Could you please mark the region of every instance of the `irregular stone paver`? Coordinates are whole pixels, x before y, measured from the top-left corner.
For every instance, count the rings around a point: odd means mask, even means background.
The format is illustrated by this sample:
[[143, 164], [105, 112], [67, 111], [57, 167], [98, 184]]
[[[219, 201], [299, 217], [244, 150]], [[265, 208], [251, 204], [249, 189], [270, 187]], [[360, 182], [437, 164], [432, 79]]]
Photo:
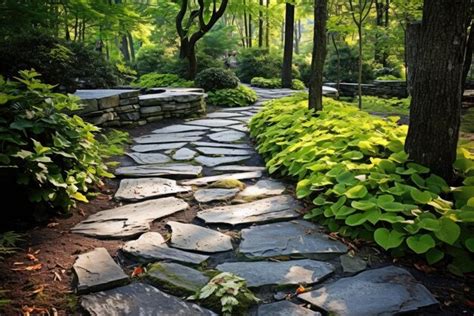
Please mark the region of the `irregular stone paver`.
[[189, 180], [187, 180], [181, 181], [182, 186], [183, 185], [205, 185], [209, 183], [221, 180], [231, 179], [240, 180], [246, 179], [259, 178], [263, 175], [261, 171], [254, 171], [252, 172], [246, 172], [229, 174], [225, 174], [214, 176], [205, 177]]
[[238, 125], [234, 125], [228, 126], [228, 128], [243, 132], [247, 132], [249, 131], [248, 127], [244, 124], [236, 124]]
[[203, 165], [208, 167], [212, 167], [228, 163], [233, 163], [250, 159], [252, 157], [250, 156], [234, 156], [229, 157], [225, 156], [221, 157], [216, 157], [202, 156], [203, 155], [196, 157], [194, 160], [199, 163]]
[[298, 217], [300, 213], [296, 212], [301, 209], [300, 203], [292, 197], [288, 195], [283, 195], [259, 200], [254, 202], [241, 204], [215, 207], [198, 212], [197, 217], [208, 223], [220, 223], [232, 225], [263, 222], [273, 220], [290, 219]]
[[150, 223], [155, 220], [175, 213], [186, 209], [190, 206], [182, 200], [174, 197], [167, 197], [138, 203], [130, 204], [116, 208], [98, 212], [90, 216], [85, 220], [75, 226], [70, 230], [74, 233], [82, 234], [87, 236], [103, 238], [122, 238], [135, 236], [150, 229]]
[[158, 232], [150, 232], [142, 234], [137, 240], [130, 241], [124, 244], [122, 251], [130, 256], [132, 256], [142, 261], [149, 262], [153, 262], [159, 260], [167, 260], [197, 265], [207, 260], [209, 256], [187, 252], [182, 250], [168, 247], [163, 237]]
[[169, 164], [154, 164], [134, 166], [120, 167], [115, 170], [115, 175], [119, 176], [138, 177], [161, 176], [193, 177], [198, 176], [202, 171], [202, 167], [188, 164], [176, 163], [171, 163]]
[[202, 272], [180, 264], [174, 263], [160, 262], [162, 263], [153, 263], [148, 266], [146, 276], [154, 285], [164, 288], [166, 291], [175, 295], [189, 295], [193, 294], [209, 282], [209, 277], [203, 274]]
[[286, 188], [284, 184], [278, 181], [270, 179], [265, 180], [260, 180], [252, 186], [249, 186], [239, 193], [235, 200], [242, 201], [249, 201], [269, 196], [279, 195], [283, 193]]
[[342, 267], [344, 272], [352, 273], [356, 273], [365, 270], [367, 266], [367, 262], [364, 260], [356, 256], [350, 256], [349, 254], [345, 254], [345, 255], [340, 256], [340, 259]]
[[142, 153], [146, 152], [150, 152], [164, 150], [181, 148], [187, 144], [186, 142], [182, 142], [178, 143], [172, 143], [158, 144], [140, 145], [136, 145], [131, 147], [132, 150], [136, 152], [142, 152]]
[[260, 316], [317, 316], [321, 316], [321, 313], [313, 311], [293, 303], [289, 301], [283, 300], [283, 301], [267, 304], [260, 305], [258, 308], [257, 315]]
[[79, 255], [74, 264], [73, 269], [77, 278], [77, 292], [80, 293], [102, 290], [125, 284], [128, 282], [128, 277], [112, 258], [105, 248], [96, 248], [89, 252]]
[[90, 315], [112, 315], [116, 316], [137, 315], [183, 316], [200, 315], [212, 316], [216, 314], [195, 304], [190, 303], [165, 293], [150, 285], [139, 283], [135, 283], [110, 290], [82, 296], [81, 305]]
[[250, 110], [255, 109], [255, 106], [248, 106], [246, 107], [234, 107], [221, 109], [220, 111], [227, 112], [238, 112]]
[[212, 169], [215, 171], [259, 171], [263, 171], [267, 169], [265, 167], [255, 166], [251, 166], [233, 165], [227, 165], [223, 166], [219, 166]]
[[415, 311], [420, 308], [438, 304], [438, 302], [426, 288], [415, 280], [411, 274], [404, 269], [393, 266], [366, 271], [359, 274], [353, 277], [343, 278], [322, 287], [317, 290], [305, 293], [299, 295], [299, 298], [312, 304], [322, 308], [332, 314], [344, 316], [387, 315], [392, 315]]
[[206, 118], [228, 118], [240, 116], [242, 115], [239, 113], [234, 113], [236, 112], [231, 113], [227, 112], [214, 112], [206, 115]]
[[252, 149], [252, 147], [250, 145], [246, 144], [233, 144], [227, 143], [207, 142], [192, 142], [191, 144], [194, 146], [213, 147], [218, 147], [220, 148], [225, 147], [229, 148], [246, 149]]
[[232, 198], [235, 197], [240, 190], [238, 189], [223, 189], [217, 188], [215, 189], [201, 189], [197, 191], [194, 193], [194, 197], [197, 201], [201, 203], [205, 203], [213, 201], [224, 201]]
[[157, 134], [178, 133], [191, 131], [208, 130], [209, 128], [210, 127], [200, 126], [195, 126], [189, 125], [180, 124], [176, 125], [173, 125], [158, 129], [154, 130], [153, 133]]
[[118, 189], [115, 194], [115, 198], [120, 200], [137, 201], [149, 198], [191, 191], [192, 188], [188, 186], [180, 186], [173, 180], [161, 178], [142, 178], [140, 179], [122, 179]]
[[238, 141], [247, 136], [246, 135], [246, 134], [242, 132], [236, 131], [224, 131], [216, 133], [207, 135], [211, 140], [219, 142], [233, 142]]
[[172, 233], [170, 245], [173, 247], [188, 250], [210, 253], [222, 252], [232, 250], [231, 237], [217, 231], [192, 224], [187, 224], [171, 221], [166, 224], [171, 227]]
[[195, 125], [209, 127], [223, 127], [231, 125], [234, 125], [239, 123], [238, 121], [225, 119], [198, 119], [200, 120], [195, 120], [186, 122], [185, 124], [188, 125]]
[[175, 160], [191, 160], [197, 153], [194, 151], [187, 148], [182, 148], [178, 150], [177, 150], [172, 157]]
[[133, 159], [136, 163], [141, 164], [156, 164], [167, 163], [171, 161], [171, 159], [167, 156], [163, 154], [157, 153], [126, 153], [126, 155]]
[[265, 261], [255, 262], [229, 262], [218, 265], [216, 269], [220, 271], [233, 273], [245, 279], [249, 287], [258, 287], [272, 285], [284, 286], [285, 285], [298, 285], [302, 284], [311, 285], [318, 282], [322, 279], [333, 273], [335, 268], [329, 263], [306, 259], [304, 260], [295, 260], [279, 262], [269, 262]]
[[258, 258], [282, 256], [289, 256], [304, 257], [314, 259], [324, 259], [347, 252], [347, 247], [338, 241], [332, 240], [325, 234], [318, 231], [319, 227], [306, 221], [300, 220], [268, 224], [259, 226], [255, 226], [242, 230], [241, 235], [242, 241], [240, 245], [239, 252], [250, 258]]
[[242, 155], [240, 156], [252, 155], [254, 152], [250, 150], [242, 149], [232, 149], [213, 147], [196, 147], [196, 150], [204, 154], [209, 155], [220, 155], [237, 156]]
[[134, 137], [133, 141], [140, 144], [161, 143], [168, 143], [187, 142], [198, 141], [203, 137], [199, 137], [207, 132], [204, 131], [196, 131], [192, 132], [179, 133], [167, 134], [152, 134], [135, 138]]

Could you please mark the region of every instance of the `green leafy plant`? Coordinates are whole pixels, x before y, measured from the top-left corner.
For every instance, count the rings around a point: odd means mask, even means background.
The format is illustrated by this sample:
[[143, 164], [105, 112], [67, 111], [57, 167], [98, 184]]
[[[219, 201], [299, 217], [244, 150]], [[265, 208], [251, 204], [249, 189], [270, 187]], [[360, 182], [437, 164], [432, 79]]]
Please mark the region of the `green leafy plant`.
[[239, 107], [248, 106], [256, 102], [258, 98], [256, 92], [252, 89], [242, 85], [240, 85], [234, 89], [221, 89], [214, 91], [208, 93], [207, 104], [217, 106], [222, 106]]
[[179, 77], [178, 75], [172, 74], [148, 73], [140, 77], [138, 81], [132, 83], [132, 86], [142, 88], [147, 88], [168, 87], [193, 87], [194, 85], [193, 81], [188, 81]]
[[12, 254], [16, 252], [17, 248], [16, 246], [19, 241], [23, 240], [23, 235], [16, 233], [12, 231], [8, 231], [1, 234], [0, 235], [0, 260], [5, 258], [4, 257], [4, 256]]
[[57, 209], [67, 210], [78, 201], [88, 202], [86, 196], [90, 188], [102, 182], [101, 177], [113, 177], [103, 160], [106, 155], [104, 147], [96, 138], [99, 128], [85, 122], [77, 115], [70, 116], [64, 112], [70, 113], [80, 108], [75, 97], [51, 92], [52, 86], [42, 83], [38, 78], [39, 74], [33, 71], [21, 71], [16, 81], [5, 81], [0, 76], [0, 145], [2, 149], [0, 156], [0, 167], [3, 183], [15, 194], [25, 195], [26, 199], [38, 206], [29, 209], [33, 213], [41, 210], [52, 211]]
[[232, 71], [220, 68], [209, 68], [198, 73], [194, 81], [195, 85], [202, 88], [206, 91], [215, 91], [221, 89], [234, 89], [238, 87], [240, 81], [237, 77]]
[[382, 75], [377, 77], [376, 80], [401, 80], [400, 78], [393, 75], [387, 74], [389, 75]]
[[216, 306], [220, 306], [223, 315], [241, 315], [253, 304], [258, 303], [258, 298], [249, 290], [247, 288], [245, 279], [239, 277], [230, 273], [224, 272], [217, 275], [210, 280], [209, 283], [202, 288], [195, 294], [189, 297], [188, 299], [201, 301], [207, 306], [211, 308], [216, 308]]
[[[382, 98], [374, 96], [363, 96], [362, 99], [363, 106], [363, 110], [370, 113], [379, 113], [388, 114], [405, 115], [409, 115], [409, 110], [411, 98], [405, 98], [401, 99], [395, 98]], [[353, 106], [358, 107], [357, 99], [350, 99]]]
[[[282, 88], [281, 79], [277, 78], [268, 79], [261, 77], [253, 77], [251, 81], [251, 85], [255, 87], [266, 88], [271, 89], [278, 88]], [[292, 89], [297, 90], [302, 90], [306, 89], [305, 85], [304, 84], [301, 80], [297, 79], [293, 79], [292, 82]]]
[[377, 118], [346, 103], [324, 98], [324, 110], [316, 113], [307, 109], [307, 95], [300, 94], [295, 96], [271, 102], [253, 118], [250, 124], [251, 134], [258, 141], [258, 151], [264, 158], [270, 174], [276, 172], [293, 177], [298, 180], [296, 193], [299, 198], [310, 198], [315, 207], [305, 215], [306, 219], [314, 220], [343, 236], [373, 240], [380, 246], [398, 256], [411, 253], [423, 255], [428, 263], [432, 264], [446, 258], [452, 272], [460, 274], [474, 271], [474, 262], [472, 258], [474, 235], [472, 223], [474, 219], [474, 155], [467, 149], [461, 147], [455, 166], [460, 176], [465, 178], [463, 185], [452, 188], [441, 178], [431, 173], [428, 168], [412, 162], [403, 149], [408, 126], [397, 125], [398, 117]]

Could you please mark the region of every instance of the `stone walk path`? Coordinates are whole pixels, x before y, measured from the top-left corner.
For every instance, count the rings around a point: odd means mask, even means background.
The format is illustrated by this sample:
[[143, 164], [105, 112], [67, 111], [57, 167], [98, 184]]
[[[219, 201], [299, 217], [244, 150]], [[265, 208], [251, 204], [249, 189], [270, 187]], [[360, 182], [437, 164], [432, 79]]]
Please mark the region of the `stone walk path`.
[[[291, 185], [269, 177], [249, 138], [246, 124], [264, 101], [292, 94], [291, 90], [273, 90], [257, 89], [260, 99], [255, 106], [240, 108], [224, 108], [205, 117], [158, 129], [149, 134], [136, 138], [126, 161], [115, 173], [122, 180], [114, 198], [124, 202], [124, 206], [96, 213], [74, 227], [72, 231], [92, 238], [125, 240], [117, 258], [112, 258], [105, 248], [99, 248], [79, 256], [73, 268], [77, 277], [76, 293], [81, 294], [81, 306], [92, 315], [213, 315], [213, 312], [184, 299], [209, 281], [208, 269], [230, 272], [245, 278], [250, 289], [263, 299], [261, 304], [249, 312], [254, 315], [320, 315], [318, 310], [340, 315], [391, 315], [437, 304], [435, 298], [404, 269], [392, 266], [362, 271], [368, 265], [361, 259], [348, 256], [346, 245], [328, 236], [321, 227], [302, 219], [303, 205], [291, 195]], [[124, 269], [150, 262], [144, 278], [132, 280], [124, 273]], [[315, 289], [288, 300], [274, 292], [280, 288], [292, 293], [300, 284]], [[166, 218], [181, 212], [194, 210], [194, 219], [185, 223]], [[166, 220], [169, 234], [152, 231], [152, 223], [157, 220]]]

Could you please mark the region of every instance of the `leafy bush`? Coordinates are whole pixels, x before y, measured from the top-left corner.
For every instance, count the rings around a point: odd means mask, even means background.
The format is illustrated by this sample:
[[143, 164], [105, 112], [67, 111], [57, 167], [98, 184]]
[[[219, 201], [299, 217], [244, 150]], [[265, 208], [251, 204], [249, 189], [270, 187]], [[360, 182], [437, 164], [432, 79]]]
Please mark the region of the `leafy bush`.
[[307, 95], [300, 95], [271, 102], [250, 122], [251, 134], [258, 142], [258, 151], [264, 158], [270, 173], [277, 172], [294, 177], [299, 180], [296, 191], [299, 198], [310, 198], [315, 206], [304, 217], [318, 222], [343, 236], [373, 240], [385, 250], [391, 250], [393, 255], [416, 254], [424, 255], [428, 263], [433, 264], [445, 258], [450, 261], [449, 267], [452, 272], [460, 274], [474, 271], [474, 261], [471, 256], [474, 251], [474, 232], [472, 224], [474, 218], [474, 155], [465, 149], [461, 149], [455, 167], [465, 179], [462, 186], [452, 188], [441, 178], [429, 172], [428, 168], [410, 161], [403, 149], [408, 126], [397, 126], [397, 116], [384, 119], [375, 117], [343, 102], [325, 98], [323, 111], [316, 113], [307, 109]]
[[0, 41], [0, 74], [7, 78], [12, 78], [17, 75], [18, 71], [25, 69], [34, 69], [43, 74], [43, 81], [50, 84], [57, 85], [59, 90], [64, 90], [72, 92], [79, 88], [100, 88], [113, 86], [117, 84], [116, 69], [110, 64], [97, 52], [81, 43], [69, 42], [64, 42], [47, 35], [39, 33], [34, 33], [30, 34], [21, 34], [4, 41]]
[[221, 89], [233, 89], [238, 87], [239, 80], [232, 71], [220, 68], [209, 68], [198, 73], [194, 81], [195, 85], [202, 88], [206, 91], [213, 91]]
[[378, 76], [377, 75], [376, 80], [401, 80], [401, 79], [393, 75], [380, 75], [382, 76]]
[[167, 55], [164, 49], [156, 45], [152, 45], [143, 45], [138, 51], [136, 55], [135, 67], [139, 75], [160, 71], [161, 73], [168, 63], [169, 63], [170, 59]]
[[245, 314], [245, 311], [252, 305], [259, 302], [259, 299], [249, 290], [247, 288], [245, 279], [239, 277], [230, 273], [224, 272], [217, 275], [210, 280], [208, 284], [201, 289], [194, 295], [189, 297], [190, 300], [200, 300], [207, 306], [214, 309], [216, 306], [221, 306], [221, 311], [224, 316]]
[[242, 85], [240, 85], [234, 89], [222, 89], [214, 91], [209, 92], [207, 102], [210, 105], [218, 106], [222, 106], [239, 107], [248, 106], [256, 102], [258, 98], [256, 92], [252, 89]]
[[397, 79], [384, 79], [387, 80], [400, 80], [401, 76], [401, 72], [398, 68], [394, 67], [393, 68], [387, 67], [381, 67], [383, 68], [375, 69], [374, 72], [374, 76], [377, 77], [382, 77], [389, 76], [395, 78]]
[[[362, 96], [363, 111], [374, 113], [372, 112], [381, 113], [392, 114], [409, 115], [409, 110], [411, 98], [397, 99], [399, 98], [389, 98], [387, 99], [374, 96]], [[358, 102], [356, 98], [351, 100], [352, 105], [358, 107]]]
[[168, 87], [193, 87], [194, 83], [190, 81], [185, 80], [174, 74], [166, 74], [152, 73], [148, 73], [140, 77], [138, 81], [131, 84], [135, 87], [145, 88]]
[[248, 49], [244, 49], [240, 51], [237, 57], [238, 62], [238, 66], [236, 70], [236, 74], [242, 82], [249, 83], [253, 77], [278, 77], [281, 75], [282, 59], [280, 55], [275, 53], [269, 53], [268, 49], [256, 48], [250, 48]]
[[[272, 89], [278, 88], [282, 88], [281, 79], [277, 78], [268, 79], [260, 77], [256, 77], [251, 79], [251, 85], [256, 87]], [[301, 80], [297, 79], [293, 79], [292, 82], [292, 89], [297, 90], [303, 90], [306, 88], [304, 84]]]
[[15, 195], [22, 194], [31, 202], [38, 203], [35, 212], [42, 208], [50, 211], [56, 209], [67, 210], [78, 201], [87, 202], [86, 195], [90, 187], [101, 183], [101, 177], [112, 177], [103, 159], [106, 152], [100, 142], [95, 138], [98, 128], [84, 121], [76, 115], [69, 116], [64, 111], [73, 111], [80, 108], [73, 96], [65, 95], [51, 92], [52, 86], [42, 83], [37, 79], [39, 75], [35, 72], [21, 71], [18, 81], [5, 81], [0, 76], [0, 131], [0, 141], [3, 150], [0, 154], [0, 168], [3, 174], [2, 180]]
[[[333, 53], [328, 56], [324, 70], [324, 76], [327, 80], [335, 82], [340, 78], [341, 82], [358, 82], [358, 52], [353, 48], [347, 46], [339, 49], [340, 63], [339, 78], [337, 70], [338, 60], [337, 54]], [[362, 76], [362, 82], [367, 82], [374, 79], [374, 76], [372, 66], [366, 63], [363, 63]]]

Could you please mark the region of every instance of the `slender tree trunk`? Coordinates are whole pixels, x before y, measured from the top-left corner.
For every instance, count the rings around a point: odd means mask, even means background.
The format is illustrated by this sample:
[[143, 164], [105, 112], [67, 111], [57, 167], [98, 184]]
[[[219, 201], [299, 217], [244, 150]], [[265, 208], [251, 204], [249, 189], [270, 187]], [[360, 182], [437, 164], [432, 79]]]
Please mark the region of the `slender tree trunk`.
[[359, 109], [362, 109], [362, 69], [363, 71], [362, 62], [362, 46], [363, 48], [362, 39], [362, 25], [361, 22], [358, 26], [358, 32], [359, 38], [358, 47], [359, 51], [358, 62], [358, 103]]
[[462, 91], [464, 92], [466, 86], [467, 78], [468, 75], [471, 67], [472, 62], [474, 43], [474, 39], [473, 26], [471, 23], [471, 25], [468, 37], [466, 49], [465, 59], [463, 67], [462, 84]]
[[292, 69], [293, 47], [294, 21], [295, 9], [295, 5], [288, 3], [286, 3], [285, 23], [284, 44], [284, 53], [282, 69], [282, 88], [291, 88], [292, 84]]
[[249, 44], [249, 34], [248, 29], [247, 16], [246, 7], [245, 9], [246, 4], [246, 0], [243, 0], [244, 9], [243, 13], [244, 21], [244, 27], [245, 39], [246, 47], [249, 47], [248, 42]]
[[340, 86], [341, 78], [340, 71], [341, 65], [340, 61], [341, 61], [339, 50], [335, 39], [335, 35], [331, 33], [331, 37], [332, 41], [336, 54], [337, 59], [336, 72], [337, 81], [336, 82], [336, 87], [337, 91], [340, 91]]
[[127, 32], [128, 43], [129, 45], [130, 51], [131, 61], [135, 61], [135, 51], [133, 37], [131, 33], [129, 32]]
[[302, 20], [298, 19], [295, 26], [295, 50], [294, 48], [295, 54], [299, 54], [300, 43], [302, 34], [301, 33], [301, 21]]
[[249, 12], [248, 19], [248, 29], [249, 33], [248, 42], [248, 47], [252, 47], [253, 32], [252, 17], [252, 16]]
[[263, 47], [263, 11], [262, 11], [264, 3], [263, 4], [263, 0], [259, 0], [259, 12], [258, 31], [258, 46], [259, 48]]
[[266, 0], [266, 10], [267, 8], [266, 17], [266, 24], [265, 41], [265, 45], [269, 50], [270, 48], [270, 25], [269, 12], [270, 0]]
[[126, 62], [130, 62], [130, 54], [129, 50], [127, 37], [126, 35], [122, 35], [121, 37], [120, 50], [121, 51], [124, 58]]
[[466, 47], [467, 29], [469, 21], [470, 0], [432, 0], [424, 2], [421, 30], [414, 82], [414, 86], [410, 110], [410, 123], [405, 145], [405, 149], [412, 160], [430, 168], [432, 172], [451, 182], [454, 177], [453, 164], [455, 160], [459, 134], [462, 88], [462, 72]]
[[318, 111], [323, 110], [322, 100], [323, 90], [322, 92], [323, 80], [323, 71], [327, 50], [326, 36], [327, 30], [326, 26], [327, 18], [327, 0], [314, 0], [314, 22], [313, 43], [313, 47], [311, 69], [311, 74], [309, 86], [309, 108]]

